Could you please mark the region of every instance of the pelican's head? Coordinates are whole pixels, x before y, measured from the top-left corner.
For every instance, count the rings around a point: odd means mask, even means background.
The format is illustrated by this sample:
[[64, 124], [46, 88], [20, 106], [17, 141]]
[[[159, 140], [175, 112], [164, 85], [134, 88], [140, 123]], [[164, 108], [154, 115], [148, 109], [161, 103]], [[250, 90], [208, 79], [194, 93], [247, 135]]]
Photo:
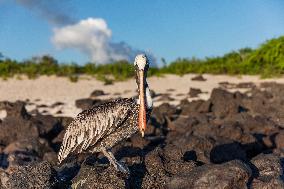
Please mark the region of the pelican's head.
[[147, 71], [149, 67], [149, 62], [147, 56], [144, 54], [140, 54], [136, 56], [135, 59], [134, 64], [135, 68], [139, 70], [143, 70]]
[[134, 63], [134, 65], [136, 69], [137, 74], [136, 75], [136, 79], [138, 87], [140, 104], [139, 110], [138, 123], [139, 129], [143, 138], [146, 127], [146, 113], [145, 94], [146, 83], [145, 81], [147, 73], [147, 71], [149, 67], [149, 65], [147, 57], [145, 54], [140, 54], [136, 56]]

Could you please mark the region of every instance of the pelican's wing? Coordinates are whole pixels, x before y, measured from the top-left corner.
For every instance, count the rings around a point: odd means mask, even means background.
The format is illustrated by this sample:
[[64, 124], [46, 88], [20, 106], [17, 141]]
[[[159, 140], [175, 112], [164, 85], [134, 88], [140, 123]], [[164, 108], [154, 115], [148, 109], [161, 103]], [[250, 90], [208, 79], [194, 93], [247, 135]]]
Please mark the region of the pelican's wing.
[[128, 99], [121, 99], [112, 101], [82, 112], [74, 119], [68, 127], [65, 133], [58, 157], [59, 163], [63, 160], [72, 152], [76, 150], [79, 152], [86, 150], [90, 145], [94, 145], [98, 140], [111, 133], [118, 127], [120, 126], [123, 121], [127, 118], [132, 109], [133, 102]]

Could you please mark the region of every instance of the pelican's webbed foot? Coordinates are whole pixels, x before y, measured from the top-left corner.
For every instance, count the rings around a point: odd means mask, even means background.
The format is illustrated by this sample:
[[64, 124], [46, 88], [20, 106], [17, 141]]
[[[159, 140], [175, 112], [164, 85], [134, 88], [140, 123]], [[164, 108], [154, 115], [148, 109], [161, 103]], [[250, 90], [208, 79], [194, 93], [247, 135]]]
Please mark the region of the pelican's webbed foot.
[[121, 162], [116, 162], [116, 167], [115, 168], [120, 172], [126, 175], [130, 175], [130, 172], [127, 165], [126, 165]]
[[128, 165], [123, 164], [122, 162], [118, 162], [115, 158], [113, 154], [110, 150], [104, 149], [102, 151], [105, 156], [107, 157], [110, 162], [115, 168], [118, 171], [124, 174], [125, 175], [129, 176], [130, 174], [130, 172], [127, 166]]

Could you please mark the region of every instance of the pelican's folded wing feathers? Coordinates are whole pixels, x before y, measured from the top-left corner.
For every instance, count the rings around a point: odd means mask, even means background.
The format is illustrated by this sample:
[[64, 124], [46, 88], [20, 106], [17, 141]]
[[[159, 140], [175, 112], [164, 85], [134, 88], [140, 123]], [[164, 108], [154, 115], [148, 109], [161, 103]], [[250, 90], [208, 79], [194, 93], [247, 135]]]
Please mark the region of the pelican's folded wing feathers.
[[58, 157], [59, 163], [67, 157], [68, 155], [76, 150], [79, 152], [86, 150], [90, 146], [96, 144], [98, 140], [111, 133], [125, 120], [132, 109], [132, 102], [128, 99], [118, 99], [120, 100], [111, 101], [102, 105], [94, 107], [79, 114], [71, 123], [68, 127], [65, 133]]

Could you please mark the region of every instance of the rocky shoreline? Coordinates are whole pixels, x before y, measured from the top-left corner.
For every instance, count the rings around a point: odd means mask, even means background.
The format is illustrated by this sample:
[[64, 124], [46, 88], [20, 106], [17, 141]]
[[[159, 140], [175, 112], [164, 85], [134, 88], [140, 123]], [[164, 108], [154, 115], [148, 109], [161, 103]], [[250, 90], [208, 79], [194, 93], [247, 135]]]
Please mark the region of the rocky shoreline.
[[[172, 189], [183, 188], [284, 188], [283, 175], [284, 133], [284, 85], [273, 83], [265, 83], [257, 87], [250, 83], [235, 86], [228, 83], [223, 83], [222, 88], [214, 88], [208, 100], [195, 100], [191, 102], [185, 99], [177, 105], [164, 103], [154, 108], [145, 138], [137, 134], [116, 146], [113, 150], [116, 158], [128, 165], [132, 174], [127, 178], [116, 171], [101, 154], [72, 156], [63, 165], [57, 165], [57, 154], [63, 137], [64, 131], [73, 118], [67, 117], [57, 117], [50, 115], [44, 115], [38, 112], [28, 112], [25, 108], [26, 102], [21, 101], [13, 102], [4, 101], [0, 102], [0, 109], [6, 109], [7, 115], [0, 123], [0, 188], [77, 188], [168, 188]], [[75, 102], [78, 108], [85, 109], [104, 102], [99, 95], [92, 98], [79, 99]], [[229, 92], [225, 89], [235, 87], [241, 87], [249, 89], [244, 93], [236, 92]], [[198, 95], [201, 91], [192, 89], [192, 95]], [[159, 94], [162, 98], [165, 94]]]

